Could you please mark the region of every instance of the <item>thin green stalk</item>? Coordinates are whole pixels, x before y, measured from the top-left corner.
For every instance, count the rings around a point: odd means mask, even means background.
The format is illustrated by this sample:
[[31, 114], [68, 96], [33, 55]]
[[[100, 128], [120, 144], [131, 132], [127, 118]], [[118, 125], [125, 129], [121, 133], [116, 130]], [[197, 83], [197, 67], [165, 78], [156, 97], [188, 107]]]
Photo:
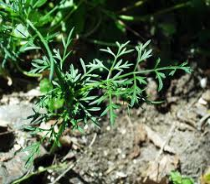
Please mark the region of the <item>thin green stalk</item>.
[[110, 78], [113, 70], [118, 58], [119, 50], [118, 53], [114, 59], [114, 60], [110, 69], [109, 68], [109, 72], [107, 76], [107, 80]]
[[119, 12], [119, 13], [123, 12], [127, 12], [128, 11], [136, 8], [143, 5], [146, 1], [141, 0], [134, 3], [135, 4], [125, 7], [123, 7]]
[[[116, 43], [103, 41], [102, 40], [90, 39], [85, 39], [84, 37], [84, 40], [90, 43], [93, 43], [99, 45], [113, 47], [118, 47]], [[126, 46], [129, 48], [133, 48], [136, 46], [129, 44]]]
[[[110, 117], [111, 123], [112, 126], [114, 124], [114, 120], [112, 115], [111, 114], [113, 113], [114, 109], [113, 109], [111, 104], [110, 105], [109, 114], [111, 118]], [[109, 91], [108, 93], [109, 103], [113, 103], [112, 102], [112, 93]]]
[[[72, 111], [71, 113], [72, 107], [69, 106], [73, 104], [71, 104], [69, 105], [68, 101], [71, 97], [70, 93], [68, 89], [68, 86], [65, 81], [63, 77], [62, 76], [62, 72], [58, 67], [54, 67], [55, 63], [53, 56], [48, 44], [45, 40], [40, 32], [36, 28], [30, 20], [27, 20], [27, 22], [30, 26], [36, 33], [40, 39], [46, 50], [49, 57], [51, 66], [50, 73], [50, 79], [52, 82], [53, 75], [55, 69], [56, 76], [57, 76], [63, 92], [66, 100], [67, 109], [69, 114], [69, 117], [71, 117]], [[63, 121], [59, 128], [59, 130], [57, 139], [58, 141], [63, 132], [65, 128], [67, 121]], [[51, 153], [52, 153], [56, 150], [54, 149], [58, 146], [57, 145], [55, 141], [51, 149]]]
[[187, 2], [178, 4], [173, 6], [159, 11], [149, 15], [141, 16], [136, 16], [124, 15], [120, 15], [118, 16], [121, 20], [133, 22], [140, 21], [145, 21], [149, 19], [149, 18], [153, 16], [157, 16], [163, 14], [179, 9], [186, 7], [191, 5], [191, 1], [189, 1]]
[[[111, 67], [107, 76], [106, 82], [107, 86], [108, 94], [109, 101], [111, 104], [112, 100], [112, 94], [110, 92], [110, 85], [109, 80], [112, 74], [112, 72], [117, 61], [120, 53], [120, 49], [119, 48], [117, 55], [115, 57]], [[112, 107], [108, 110], [110, 111], [111, 120], [111, 124], [115, 123], [114, 122], [113, 118], [111, 114], [113, 112], [112, 105], [109, 107]]]
[[58, 133], [57, 134], [56, 139], [53, 144], [50, 150], [50, 152], [51, 154], [55, 152], [57, 147], [59, 146], [57, 144], [62, 134], [65, 129], [65, 127], [67, 123], [67, 121], [63, 121], [60, 126], [59, 129]]
[[116, 78], [117, 79], [121, 79], [129, 76], [134, 74], [138, 75], [142, 74], [146, 74], [153, 73], [158, 71], [173, 70], [181, 70], [179, 69], [183, 70], [183, 67], [179, 66], [171, 66], [169, 67], [162, 67], [154, 69], [150, 69], [141, 71], [132, 72], [121, 75]]
[[[132, 75], [139, 75], [144, 74], [155, 73], [157, 71], [173, 70], [178, 70], [182, 69], [183, 71], [183, 67], [179, 66], [171, 66], [169, 67], [163, 67], [154, 69], [150, 69], [139, 71], [127, 73], [121, 75], [115, 78], [115, 80], [124, 79], [122, 78], [128, 77]], [[99, 81], [83, 87], [82, 90], [87, 90], [99, 87], [101, 85], [107, 84], [108, 83], [112, 81], [112, 79], [104, 79], [106, 80], [101, 80]]]
[[25, 181], [26, 180], [32, 177], [40, 174], [49, 170], [56, 170], [60, 169], [67, 168], [68, 165], [65, 163], [64, 164], [60, 164], [52, 165], [48, 167], [46, 167], [42, 169], [36, 171], [24, 176], [24, 177], [21, 178], [13, 182], [12, 184], [18, 184]]
[[59, 19], [55, 26], [52, 27], [50, 31], [50, 32], [54, 32], [60, 25], [61, 22], [63, 22], [61, 21], [66, 22], [69, 18], [81, 5], [83, 1], [84, 0], [80, 0], [80, 2], [76, 5], [74, 5], [72, 10], [63, 18], [62, 16], [60, 19], [60, 21]]
[[153, 16], [155, 16], [167, 13], [178, 9], [184, 8], [191, 5], [191, 1], [189, 1], [187, 2], [178, 4], [173, 6], [159, 11], [153, 14]]
[[15, 65], [20, 72], [29, 77], [41, 77], [42, 75], [41, 74], [31, 73], [24, 70], [19, 66], [17, 62], [13, 62], [15, 63]]
[[[40, 39], [46, 50], [49, 57], [50, 63], [50, 73], [49, 77], [50, 81], [52, 81], [54, 73], [55, 65], [53, 56], [51, 51], [47, 43], [40, 32], [38, 30], [28, 18], [26, 21], [30, 27], [34, 30]], [[58, 75], [60, 75], [59, 72]]]
[[45, 40], [41, 33], [38, 30], [33, 24], [30, 20], [26, 19], [28, 20], [26, 20], [29, 25], [36, 33], [40, 39], [40, 40], [44, 46], [46, 50], [49, 57], [50, 63], [50, 73], [49, 77], [50, 81], [52, 81], [54, 73], [54, 70], [58, 78], [60, 83], [63, 90], [65, 91], [66, 87], [65, 81], [64, 80], [62, 76], [62, 74], [58, 67], [55, 67], [55, 63], [52, 53], [48, 44]]
[[51, 15], [53, 13], [59, 8], [57, 4], [56, 6], [45, 15], [44, 16], [43, 18], [47, 17]]

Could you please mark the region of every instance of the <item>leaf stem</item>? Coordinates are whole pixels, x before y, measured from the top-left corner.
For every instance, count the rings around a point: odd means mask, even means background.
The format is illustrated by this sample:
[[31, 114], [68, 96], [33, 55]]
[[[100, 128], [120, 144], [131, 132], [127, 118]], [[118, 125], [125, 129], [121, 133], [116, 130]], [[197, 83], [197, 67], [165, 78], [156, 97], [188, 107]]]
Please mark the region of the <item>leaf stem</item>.
[[124, 15], [119, 15], [118, 18], [122, 20], [130, 22], [141, 21], [145, 21], [149, 19], [149, 18], [153, 16], [157, 16], [163, 14], [179, 9], [186, 7], [191, 5], [191, 1], [187, 1], [189, 2], [186, 2], [174, 5], [174, 6], [161, 10], [149, 15], [138, 16]]
[[117, 79], [119, 79], [130, 76], [130, 75], [137, 74], [137, 75], [142, 74], [147, 74], [159, 71], [172, 70], [184, 70], [184, 68], [188, 68], [190, 67], [175, 66], [170, 66], [168, 67], [162, 67], [154, 69], [149, 69], [141, 71], [132, 72], [121, 75], [116, 78]]

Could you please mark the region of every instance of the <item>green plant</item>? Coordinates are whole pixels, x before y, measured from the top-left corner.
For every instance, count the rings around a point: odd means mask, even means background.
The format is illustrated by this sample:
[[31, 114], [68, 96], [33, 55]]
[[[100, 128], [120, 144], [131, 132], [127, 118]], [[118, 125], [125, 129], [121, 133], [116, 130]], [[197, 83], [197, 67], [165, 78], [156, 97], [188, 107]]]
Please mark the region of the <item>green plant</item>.
[[183, 176], [178, 172], [176, 171], [174, 171], [170, 173], [170, 178], [169, 178], [172, 183], [173, 184], [194, 184], [194, 183], [193, 179], [189, 177]]
[[[89, 120], [98, 126], [98, 121], [100, 117], [108, 115], [110, 120], [111, 125], [113, 125], [117, 116], [116, 110], [120, 108], [119, 100], [126, 101], [128, 108], [132, 108], [136, 104], [143, 101], [150, 101], [143, 96], [143, 92], [147, 84], [146, 75], [150, 73], [154, 73], [159, 84], [158, 91], [160, 91], [163, 87], [163, 80], [166, 76], [163, 71], [170, 70], [169, 75], [173, 75], [178, 70], [183, 70], [188, 73], [192, 70], [184, 63], [178, 66], [159, 67], [160, 59], [158, 59], [154, 68], [152, 69], [141, 70], [138, 65], [151, 57], [152, 50], [147, 48], [150, 42], [150, 40], [144, 44], [140, 44], [135, 47], [135, 49], [128, 49], [127, 46], [129, 42], [122, 44], [116, 42], [117, 48], [116, 52], [107, 47], [106, 49], [101, 49], [101, 51], [109, 55], [111, 60], [110, 65], [105, 66], [103, 61], [96, 59], [87, 64], [80, 58], [81, 70], [76, 68], [73, 64], [70, 65], [68, 70], [66, 72], [63, 68], [66, 59], [72, 53], [67, 51], [72, 39], [72, 30], [66, 39], [62, 37], [63, 49], [63, 54], [58, 50], [52, 50], [50, 49], [48, 40], [44, 39], [43, 37], [36, 27], [28, 20], [28, 23], [37, 35], [44, 46], [44, 48], [48, 54], [40, 59], [35, 59], [32, 64], [34, 68], [30, 73], [37, 74], [49, 69], [51, 75], [49, 79], [43, 79], [40, 84], [40, 89], [43, 94], [36, 105], [38, 106], [34, 111], [34, 115], [30, 116], [32, 125], [38, 125], [43, 122], [46, 122], [53, 119], [57, 122], [49, 129], [43, 129], [36, 126], [27, 128], [36, 133], [41, 132], [45, 132], [45, 136], [41, 138], [40, 145], [48, 136], [53, 143], [54, 141], [51, 151], [52, 153], [58, 145], [59, 147], [59, 139], [64, 131], [67, 127], [83, 131], [83, 127], [81, 123], [86, 124]], [[27, 148], [32, 150], [29, 160], [30, 162], [37, 151], [38, 152], [38, 145], [37, 143]], [[130, 54], [136, 54], [137, 56], [135, 62], [127, 61], [123, 57]], [[105, 109], [100, 109], [103, 103], [107, 104]], [[41, 113], [40, 109], [44, 109], [45, 111]], [[58, 131], [54, 128], [58, 126]], [[103, 69], [103, 73], [99, 72]], [[100, 94], [93, 95], [100, 92]]]

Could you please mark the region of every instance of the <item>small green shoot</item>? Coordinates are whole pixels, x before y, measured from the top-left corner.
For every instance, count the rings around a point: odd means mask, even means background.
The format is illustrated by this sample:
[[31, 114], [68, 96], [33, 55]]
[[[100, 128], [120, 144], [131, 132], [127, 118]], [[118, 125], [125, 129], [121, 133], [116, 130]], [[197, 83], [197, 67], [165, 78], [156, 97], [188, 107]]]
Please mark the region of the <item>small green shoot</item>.
[[170, 177], [169, 179], [171, 183], [172, 181], [172, 184], [194, 184], [194, 183], [193, 179], [189, 177], [183, 176], [178, 172], [176, 171], [174, 171], [170, 173]]

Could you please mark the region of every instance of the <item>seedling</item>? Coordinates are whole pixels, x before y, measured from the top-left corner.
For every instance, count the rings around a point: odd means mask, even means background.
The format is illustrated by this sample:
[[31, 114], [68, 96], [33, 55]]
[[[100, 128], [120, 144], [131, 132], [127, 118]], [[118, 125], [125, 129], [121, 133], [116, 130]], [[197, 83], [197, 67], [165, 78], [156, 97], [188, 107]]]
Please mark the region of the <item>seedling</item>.
[[[40, 59], [34, 60], [32, 64], [34, 67], [31, 73], [38, 74], [46, 70], [49, 70], [51, 75], [49, 79], [43, 79], [40, 84], [40, 89], [43, 95], [40, 98], [34, 111], [34, 115], [30, 116], [32, 125], [37, 125], [50, 120], [55, 120], [56, 122], [49, 130], [42, 129], [37, 126], [35, 126], [31, 129], [36, 132], [46, 132], [46, 136], [44, 136], [40, 142], [40, 145], [50, 134], [50, 141], [54, 142], [51, 151], [53, 152], [57, 146], [60, 146], [59, 139], [66, 128], [77, 129], [83, 132], [83, 127], [80, 123], [87, 124], [89, 120], [97, 126], [99, 126], [99, 119], [103, 116], [108, 116], [111, 125], [114, 125], [117, 115], [116, 111], [121, 108], [119, 101], [122, 100], [126, 102], [128, 108], [132, 108], [135, 105], [143, 101], [151, 102], [142, 95], [146, 87], [147, 83], [146, 75], [150, 73], [154, 73], [158, 82], [158, 92], [163, 88], [163, 79], [166, 78], [164, 71], [169, 71], [169, 76], [173, 76], [177, 70], [183, 70], [188, 73], [192, 70], [187, 66], [187, 62], [177, 66], [159, 67], [160, 59], [158, 59], [154, 68], [152, 69], [141, 70], [138, 66], [149, 58], [151, 57], [152, 50], [148, 49], [149, 41], [144, 44], [139, 44], [133, 49], [127, 49], [129, 42], [122, 44], [116, 42], [117, 48], [116, 53], [108, 47], [100, 50], [110, 56], [111, 62], [111, 66], [106, 66], [103, 61], [99, 59], [95, 59], [91, 62], [86, 64], [81, 58], [80, 63], [82, 70], [77, 69], [73, 64], [71, 64], [68, 71], [63, 71], [63, 66], [67, 58], [71, 53], [66, 51], [72, 40], [72, 30], [66, 39], [62, 39], [64, 50], [61, 54], [59, 50], [51, 50], [49, 44], [30, 21], [29, 24], [37, 34], [45, 47], [47, 51], [48, 55], [44, 56]], [[124, 56], [129, 55], [130, 54], [136, 54], [137, 56], [135, 62], [124, 60]], [[100, 95], [94, 95], [94, 91], [100, 91]], [[102, 110], [101, 108], [102, 104], [106, 104], [106, 108]], [[45, 109], [46, 112], [42, 113], [41, 114], [40, 109]], [[55, 126], [59, 127], [58, 133], [55, 130]], [[100, 73], [99, 69], [103, 69], [103, 73]], [[35, 147], [37, 151], [37, 143]], [[53, 77], [55, 73], [56, 77]]]
[[183, 176], [178, 172], [176, 171], [174, 171], [170, 173], [170, 180], [172, 183], [173, 184], [194, 184], [194, 183], [193, 179], [189, 177]]

